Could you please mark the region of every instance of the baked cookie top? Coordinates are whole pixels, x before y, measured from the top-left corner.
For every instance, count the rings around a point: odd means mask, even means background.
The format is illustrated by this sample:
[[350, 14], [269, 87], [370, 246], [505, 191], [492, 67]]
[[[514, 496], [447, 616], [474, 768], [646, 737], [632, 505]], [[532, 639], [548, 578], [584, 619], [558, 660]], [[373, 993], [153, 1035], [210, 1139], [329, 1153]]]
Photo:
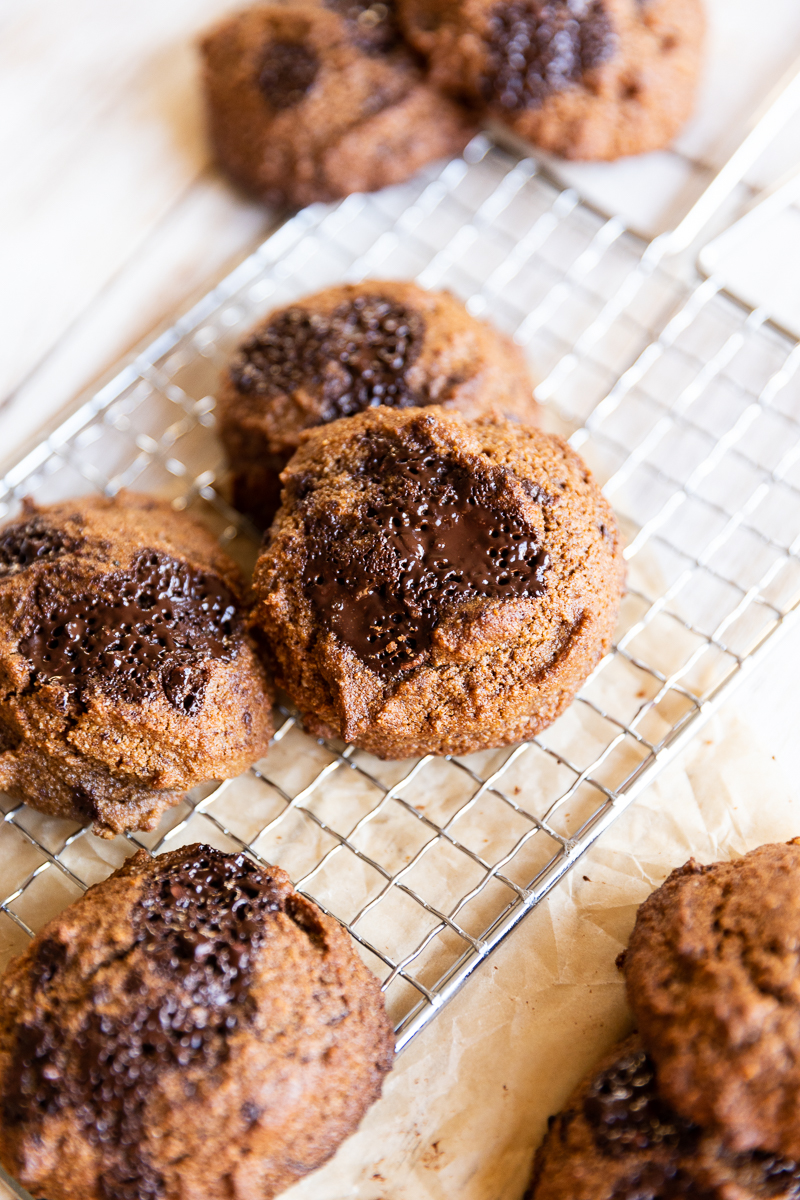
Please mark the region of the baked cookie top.
[[330, 1156], [380, 1092], [382, 1078], [391, 1066], [393, 1039], [378, 984], [356, 954], [345, 931], [295, 891], [282, 870], [196, 844], [152, 858], [142, 850], [49, 924], [0, 980], [0, 1160], [28, 1189], [56, 1200], [156, 1200], [201, 1195], [217, 1200], [233, 1194], [271, 1197]]
[[616, 521], [580, 459], [559, 439], [511, 422], [468, 422], [458, 414], [434, 408], [398, 410], [379, 407], [309, 432], [284, 474], [284, 501], [256, 569], [257, 619], [269, 636], [284, 684], [305, 715], [386, 757], [456, 752], [442, 747], [501, 744], [557, 716], [608, 644], [619, 600], [623, 570]]
[[763, 1148], [800, 1159], [800, 857], [800, 844], [765, 845], [734, 861], [703, 866], [692, 860], [674, 873], [641, 905], [624, 963], [628, 995], [644, 1041], [657, 1066], [661, 1090], [679, 1113], [718, 1132], [735, 1151]]

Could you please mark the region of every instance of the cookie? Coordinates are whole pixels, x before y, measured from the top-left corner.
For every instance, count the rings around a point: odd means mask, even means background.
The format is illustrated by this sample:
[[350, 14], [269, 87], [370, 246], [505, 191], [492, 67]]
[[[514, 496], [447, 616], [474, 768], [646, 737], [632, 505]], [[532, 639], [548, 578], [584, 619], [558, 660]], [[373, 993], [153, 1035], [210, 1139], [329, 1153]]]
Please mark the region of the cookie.
[[0, 979], [0, 1161], [32, 1194], [55, 1200], [221, 1200], [256, 1197], [268, 1200], [330, 1157], [377, 1097], [393, 1057], [393, 1036], [379, 987], [339, 925], [295, 891], [283, 870], [195, 844], [152, 858], [142, 850], [48, 924]]
[[800, 1164], [760, 1152], [734, 1156], [720, 1142], [674, 1112], [659, 1094], [653, 1062], [644, 1050], [637, 1034], [614, 1047], [573, 1093], [563, 1111], [550, 1120], [547, 1135], [535, 1159], [533, 1177], [525, 1200], [680, 1200], [795, 1200], [800, 1194]]
[[260, 4], [225, 18], [201, 41], [209, 135], [218, 163], [238, 185], [269, 204], [299, 206], [373, 190], [405, 180], [430, 161], [460, 152], [475, 132], [474, 119], [459, 106], [427, 85], [417, 62], [403, 44], [393, 23], [382, 18], [385, 5], [338, 4], [332, 7], [304, 3], [292, 5]]
[[234, 504], [263, 528], [269, 525], [280, 503], [280, 473], [298, 446], [304, 430], [377, 405], [401, 408], [439, 404], [472, 418], [496, 414], [529, 423], [538, 423], [538, 406], [532, 396], [533, 385], [522, 351], [508, 337], [475, 318], [448, 292], [429, 293], [412, 283], [370, 280], [360, 284], [333, 287], [270, 314], [245, 339], [224, 375], [218, 403], [219, 431], [233, 469]]
[[165, 808], [179, 801], [186, 789], [207, 780], [235, 776], [266, 752], [272, 732], [271, 687], [248, 630], [244, 582], [238, 569], [208, 531], [163, 501], [123, 491], [115, 500], [89, 496], [42, 508], [28, 503], [20, 517], [0, 530], [0, 669], [3, 685], [0, 707], [0, 789], [45, 813], [94, 823], [94, 832], [108, 837], [127, 830], [152, 828]]
[[800, 1160], [800, 844], [763, 846], [735, 861], [702, 866], [692, 860], [674, 873], [641, 905], [624, 963], [627, 993], [645, 1043], [657, 1066], [661, 1091], [677, 1111], [700, 1124], [717, 1130], [735, 1152], [763, 1148]]
[[307, 432], [284, 474], [283, 502], [255, 567], [256, 621], [263, 627], [277, 663], [277, 675], [314, 735], [339, 736], [382, 758], [465, 753], [527, 739], [558, 717], [609, 646], [622, 588], [623, 564], [615, 517], [578, 456], [560, 439], [512, 422], [472, 422], [436, 406], [419, 409], [375, 408]]
[[455, 96], [468, 99], [518, 135], [545, 150], [570, 159], [607, 160], [667, 147], [691, 114], [701, 65], [705, 23], [701, 0], [434, 0], [398, 0], [402, 21], [408, 37], [429, 60], [431, 83]]

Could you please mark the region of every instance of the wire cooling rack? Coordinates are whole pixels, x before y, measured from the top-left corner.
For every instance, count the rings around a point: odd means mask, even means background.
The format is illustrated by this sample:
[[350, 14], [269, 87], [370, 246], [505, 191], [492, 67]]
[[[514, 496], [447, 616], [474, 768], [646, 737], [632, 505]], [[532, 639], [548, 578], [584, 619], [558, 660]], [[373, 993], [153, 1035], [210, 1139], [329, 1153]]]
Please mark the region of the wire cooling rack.
[[280, 708], [275, 741], [266, 758], [235, 780], [197, 789], [165, 816], [157, 831], [104, 842], [74, 823], [49, 818], [6, 800], [0, 832], [0, 944], [6, 957], [19, 952], [47, 919], [142, 846], [153, 852], [199, 840], [285, 866], [299, 889], [344, 923], [381, 979], [402, 1049], [681, 747], [800, 609], [800, 344], [772, 324], [767, 313], [738, 303], [676, 256], [741, 171], [741, 160], [725, 171], [677, 233], [648, 244], [521, 159], [480, 135], [461, 158], [402, 187], [301, 212], [12, 470], [0, 484], [0, 516], [12, 515], [25, 494], [45, 503], [95, 489], [112, 494], [124, 486], [159, 493], [211, 523], [234, 557], [253, 563], [255, 533], [225, 500], [225, 465], [214, 432], [214, 393], [219, 370], [244, 331], [268, 309], [337, 281], [410, 276], [429, 288], [450, 287], [476, 315], [489, 317], [526, 347], [550, 421], [584, 454], [618, 512], [626, 538], [629, 581], [614, 645], [565, 716], [529, 744], [459, 758], [383, 763], [350, 746], [311, 739], [289, 707]]

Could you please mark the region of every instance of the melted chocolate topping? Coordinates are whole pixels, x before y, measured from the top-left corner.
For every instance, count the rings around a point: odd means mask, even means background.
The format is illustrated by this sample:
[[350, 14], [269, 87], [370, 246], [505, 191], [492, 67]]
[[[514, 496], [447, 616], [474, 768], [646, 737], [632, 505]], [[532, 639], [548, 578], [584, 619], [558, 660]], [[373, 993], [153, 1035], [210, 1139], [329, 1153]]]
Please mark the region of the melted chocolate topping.
[[498, 103], [503, 109], [515, 111], [538, 107], [549, 96], [580, 82], [586, 72], [608, 59], [615, 49], [616, 39], [602, 0], [512, 0], [496, 5], [490, 16], [487, 63], [483, 84], [487, 101]]
[[714, 1200], [716, 1193], [699, 1186], [690, 1174], [673, 1164], [660, 1165], [648, 1163], [643, 1168], [619, 1184], [612, 1193], [611, 1200], [679, 1200], [682, 1196], [692, 1200]]
[[[205, 846], [190, 846], [176, 863], [157, 864], [132, 915], [134, 942], [127, 954], [127, 974], [120, 988], [112, 993], [102, 983], [102, 970], [95, 974], [89, 999], [92, 1011], [74, 1032], [64, 1029], [53, 1002], [43, 1018], [20, 1029], [3, 1101], [3, 1117], [8, 1125], [33, 1124], [68, 1107], [92, 1144], [110, 1148], [112, 1161], [103, 1171], [103, 1187], [109, 1200], [150, 1200], [162, 1194], [162, 1179], [146, 1160], [144, 1110], [153, 1085], [164, 1070], [198, 1067], [207, 1073], [228, 1057], [230, 1035], [253, 1019], [249, 997], [254, 961], [265, 935], [267, 915], [285, 908], [286, 889], [245, 855], [227, 855]], [[57, 991], [67, 948], [46, 940], [41, 947], [35, 970], [37, 992]]]
[[275, 41], [268, 45], [262, 58], [258, 79], [258, 86], [272, 108], [280, 111], [299, 105], [315, 81], [319, 68], [319, 58], [313, 50], [299, 43]]
[[593, 1081], [585, 1097], [583, 1105], [585, 1118], [593, 1129], [596, 1144], [603, 1152], [613, 1156], [632, 1150], [645, 1150], [655, 1147], [668, 1147], [684, 1151], [691, 1146], [698, 1133], [696, 1126], [680, 1117], [657, 1094], [654, 1065], [644, 1051], [637, 1051], [623, 1056]]
[[37, 562], [51, 561], [66, 553], [73, 552], [77, 549], [79, 544], [77, 540], [69, 537], [61, 530], [49, 527], [43, 517], [37, 515], [28, 520], [8, 526], [0, 532], [0, 578], [11, 576]]
[[31, 630], [19, 643], [19, 651], [32, 663], [34, 682], [60, 681], [79, 704], [85, 689], [95, 684], [112, 695], [136, 704], [162, 690], [173, 707], [191, 714], [200, 707], [207, 679], [206, 663], [209, 658], [227, 659], [239, 624], [234, 597], [221, 579], [159, 553], [143, 551], [127, 572], [112, 573], [98, 579], [95, 594], [80, 594], [68, 602], [48, 580], [41, 583], [36, 590], [36, 608]]
[[363, 296], [341, 305], [328, 317], [295, 306], [282, 311], [269, 325], [246, 340], [231, 368], [231, 379], [240, 392], [272, 397], [302, 389], [318, 397], [322, 404], [319, 419], [321, 424], [378, 405], [406, 407], [425, 402], [409, 388], [406, 375], [420, 353], [423, 334], [423, 320], [408, 309], [379, 296]]
[[326, 515], [307, 522], [308, 555], [304, 573], [304, 588], [324, 622], [373, 670], [388, 678], [419, 666], [430, 646], [433, 630], [456, 605], [474, 599], [512, 599], [543, 594], [548, 557], [538, 542], [538, 534], [520, 518], [502, 510], [498, 497], [505, 481], [501, 471], [484, 477], [419, 446], [389, 442], [377, 443], [364, 472], [381, 486], [381, 496], [348, 521]]
[[397, 20], [394, 0], [379, 0], [375, 3], [368, 0], [326, 0], [326, 6], [336, 12], [348, 22], [353, 40], [359, 48], [368, 53], [385, 53], [403, 44], [403, 39]]

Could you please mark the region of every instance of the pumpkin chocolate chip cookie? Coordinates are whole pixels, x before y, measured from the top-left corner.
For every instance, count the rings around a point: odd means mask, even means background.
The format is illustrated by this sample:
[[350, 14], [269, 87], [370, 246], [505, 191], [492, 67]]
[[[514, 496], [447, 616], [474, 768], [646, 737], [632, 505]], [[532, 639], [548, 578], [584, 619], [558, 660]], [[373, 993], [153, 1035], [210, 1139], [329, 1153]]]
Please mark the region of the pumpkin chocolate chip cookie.
[[625, 572], [614, 515], [578, 456], [560, 439], [512, 422], [473, 422], [434, 406], [408, 409], [376, 408], [310, 431], [284, 473], [283, 501], [255, 570], [256, 620], [265, 631], [277, 664], [278, 677], [314, 734], [340, 736], [383, 758], [462, 753], [523, 740], [557, 718], [610, 645]]
[[42, 508], [29, 504], [20, 517], [0, 530], [0, 785], [9, 795], [53, 815], [94, 822], [94, 831], [108, 837], [127, 830], [152, 828], [166, 807], [178, 803], [186, 789], [207, 780], [235, 776], [266, 752], [272, 732], [271, 687], [248, 629], [245, 584], [240, 572], [207, 530], [163, 501], [123, 491], [114, 499], [85, 497]]
[[703, 866], [693, 861], [676, 871], [641, 905], [624, 963], [628, 996], [643, 1038], [657, 1066], [661, 1090], [672, 1106], [686, 1117], [718, 1131], [734, 1150], [766, 1149], [800, 1159], [800, 863], [800, 844], [764, 845], [737, 860]]
[[271, 1198], [330, 1157], [378, 1095], [393, 1058], [393, 1036], [378, 984], [339, 925], [296, 892], [283, 870], [195, 844], [152, 859], [142, 850], [48, 924], [0, 980], [0, 1161], [32, 1194], [59, 1200], [179, 1200], [188, 1196]]
[[259, 4], [223, 19], [202, 41], [206, 102], [211, 142], [218, 161], [234, 182], [268, 203], [295, 206], [331, 200], [359, 191], [370, 191], [404, 180], [428, 162], [461, 151], [475, 131], [474, 117], [452, 100], [427, 86], [418, 62], [381, 11], [384, 6], [333, 5], [297, 4]]

